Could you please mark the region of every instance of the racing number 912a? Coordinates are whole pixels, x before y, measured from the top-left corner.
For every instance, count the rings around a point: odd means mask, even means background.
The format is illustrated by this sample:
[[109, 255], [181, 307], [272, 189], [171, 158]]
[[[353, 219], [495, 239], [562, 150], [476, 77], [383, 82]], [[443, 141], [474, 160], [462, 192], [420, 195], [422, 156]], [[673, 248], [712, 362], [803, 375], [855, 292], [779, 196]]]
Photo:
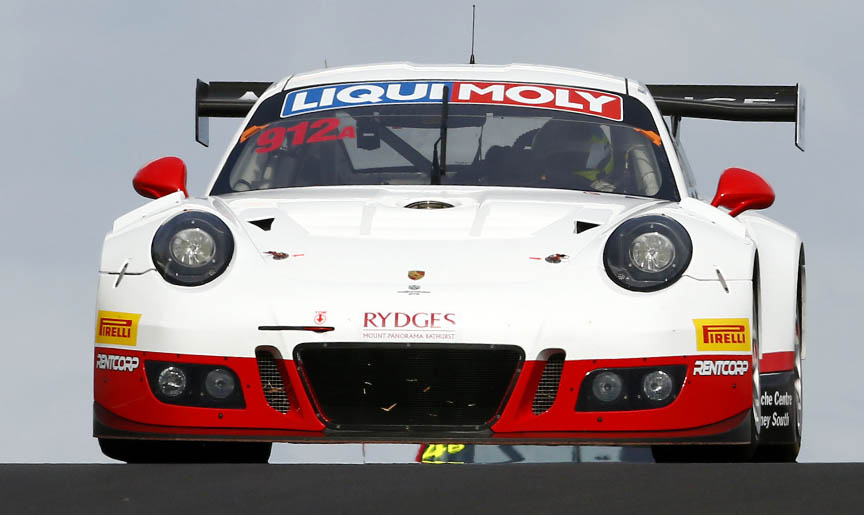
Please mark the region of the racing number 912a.
[[324, 118], [312, 122], [306, 121], [287, 127], [275, 127], [262, 132], [258, 138], [257, 143], [256, 153], [265, 153], [273, 151], [281, 147], [287, 136], [291, 133], [291, 145], [294, 146], [306, 144], [340, 140], [346, 138], [356, 138], [354, 126], [339, 127], [340, 122], [338, 118]]

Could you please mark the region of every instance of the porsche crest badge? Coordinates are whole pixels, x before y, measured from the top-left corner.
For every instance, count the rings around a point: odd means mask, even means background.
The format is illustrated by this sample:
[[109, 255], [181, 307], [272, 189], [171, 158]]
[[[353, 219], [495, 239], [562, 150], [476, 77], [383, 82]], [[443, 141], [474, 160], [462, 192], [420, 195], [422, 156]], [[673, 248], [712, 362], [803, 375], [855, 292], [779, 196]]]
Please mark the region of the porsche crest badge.
[[417, 281], [418, 280], [422, 279], [425, 275], [425, 271], [416, 270], [412, 270], [408, 272], [408, 274], [409, 279]]

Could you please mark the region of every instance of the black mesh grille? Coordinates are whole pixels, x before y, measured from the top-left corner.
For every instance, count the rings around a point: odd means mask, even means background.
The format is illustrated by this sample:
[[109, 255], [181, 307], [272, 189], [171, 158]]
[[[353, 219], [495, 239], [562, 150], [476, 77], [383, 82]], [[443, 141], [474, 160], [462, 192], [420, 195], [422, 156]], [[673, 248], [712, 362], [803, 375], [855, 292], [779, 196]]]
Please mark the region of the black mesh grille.
[[263, 393], [269, 405], [275, 410], [283, 414], [290, 412], [290, 402], [283, 381], [281, 372], [274, 356], [269, 350], [257, 349], [256, 356]]
[[534, 398], [532, 406], [532, 412], [536, 415], [543, 413], [549, 410], [554, 403], [558, 390], [565, 357], [564, 352], [558, 352], [548, 357], [537, 389]]
[[295, 359], [301, 364], [307, 385], [315, 399], [319, 410], [330, 426], [339, 429], [381, 428], [402, 429], [416, 427], [462, 427], [481, 428], [491, 423], [500, 409], [523, 360], [523, 351], [514, 346], [418, 344], [330, 344], [302, 344], [295, 349]]

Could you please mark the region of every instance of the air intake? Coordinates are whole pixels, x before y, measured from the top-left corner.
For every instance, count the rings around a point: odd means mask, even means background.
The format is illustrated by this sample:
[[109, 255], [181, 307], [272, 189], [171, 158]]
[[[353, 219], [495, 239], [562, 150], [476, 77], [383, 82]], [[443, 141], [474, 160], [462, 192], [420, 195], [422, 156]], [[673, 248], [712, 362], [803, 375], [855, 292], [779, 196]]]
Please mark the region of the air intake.
[[265, 349], [256, 349], [256, 356], [261, 382], [262, 388], [265, 398], [270, 406], [275, 410], [284, 414], [290, 412], [290, 403], [284, 383], [280, 367], [272, 353]]
[[519, 347], [506, 345], [387, 343], [304, 343], [294, 348], [295, 361], [301, 363], [308, 387], [317, 402], [318, 411], [332, 429], [374, 429], [403, 431], [443, 427], [477, 430], [487, 427], [494, 422], [517, 376], [524, 354]]
[[557, 395], [565, 357], [565, 352], [556, 352], [547, 358], [540, 381], [533, 400], [532, 409], [533, 414], [538, 415], [548, 411], [554, 403]]
[[416, 209], [440, 209], [453, 208], [453, 205], [445, 202], [440, 201], [428, 200], [413, 202], [405, 206], [405, 208]]

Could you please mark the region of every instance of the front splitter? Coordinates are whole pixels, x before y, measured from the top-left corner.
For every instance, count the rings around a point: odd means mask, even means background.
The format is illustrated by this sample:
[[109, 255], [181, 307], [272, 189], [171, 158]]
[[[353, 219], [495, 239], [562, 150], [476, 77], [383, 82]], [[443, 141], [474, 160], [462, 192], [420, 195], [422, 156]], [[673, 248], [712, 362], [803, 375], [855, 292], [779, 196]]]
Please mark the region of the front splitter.
[[574, 445], [635, 446], [666, 444], [749, 444], [751, 437], [751, 419], [749, 410], [722, 421], [701, 427], [667, 431], [559, 432], [496, 433], [489, 430], [479, 431], [425, 431], [421, 430], [399, 431], [353, 431], [329, 429], [315, 432], [275, 429], [211, 428], [166, 426], [144, 424], [123, 418], [94, 403], [94, 423], [93, 436], [100, 438], [207, 441], [263, 441], [285, 443], [382, 443], [406, 444], [447, 443], [506, 445]]

